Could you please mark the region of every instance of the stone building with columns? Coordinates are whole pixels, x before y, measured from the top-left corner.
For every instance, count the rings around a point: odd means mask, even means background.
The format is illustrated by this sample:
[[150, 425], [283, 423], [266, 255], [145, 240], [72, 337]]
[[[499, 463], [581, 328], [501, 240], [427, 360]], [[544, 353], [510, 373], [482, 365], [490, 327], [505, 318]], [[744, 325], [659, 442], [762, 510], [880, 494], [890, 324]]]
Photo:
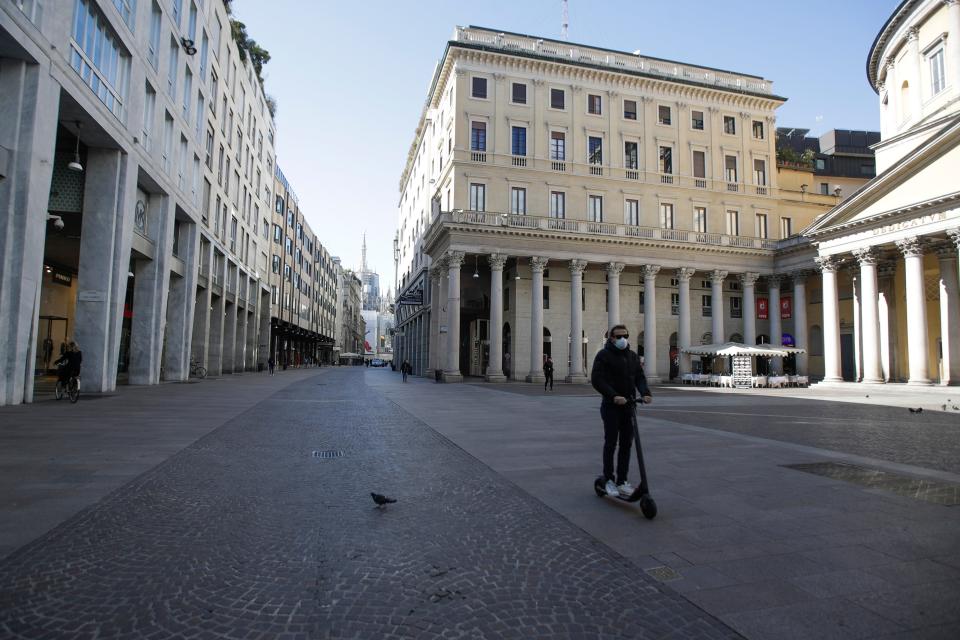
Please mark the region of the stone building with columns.
[[275, 126], [265, 93], [248, 55], [244, 59], [232, 37], [227, 8], [222, 1], [16, 0], [0, 3], [0, 277], [0, 405], [32, 400], [35, 374], [47, 372], [61, 342], [73, 337], [83, 351], [82, 389], [92, 392], [113, 391], [119, 381], [151, 385], [163, 380], [186, 380], [194, 360], [214, 375], [249, 370], [265, 362], [270, 322], [266, 220], [272, 205]]
[[866, 383], [900, 381], [915, 385], [960, 384], [960, 339], [957, 247], [960, 243], [960, 60], [960, 3], [956, 0], [906, 0], [898, 6], [876, 37], [867, 57], [867, 78], [879, 97], [882, 139], [875, 147], [878, 176], [803, 232], [815, 250], [822, 274], [822, 304], [823, 370], [826, 380], [856, 379]]
[[[652, 379], [668, 379], [701, 365], [678, 353], [686, 345], [728, 341], [808, 344], [806, 283], [814, 274], [813, 249], [797, 233], [840, 201], [838, 197], [783, 188], [777, 184], [774, 113], [785, 99], [774, 94], [771, 81], [753, 75], [475, 27], [457, 27], [437, 67], [401, 180], [398, 223], [399, 295], [422, 289], [423, 304], [398, 317], [401, 345], [424, 372], [438, 370], [451, 382], [467, 375], [535, 381], [542, 379], [543, 354], [553, 356], [557, 377], [581, 382], [611, 323], [625, 323]], [[805, 355], [788, 365], [805, 374], [809, 366]]]

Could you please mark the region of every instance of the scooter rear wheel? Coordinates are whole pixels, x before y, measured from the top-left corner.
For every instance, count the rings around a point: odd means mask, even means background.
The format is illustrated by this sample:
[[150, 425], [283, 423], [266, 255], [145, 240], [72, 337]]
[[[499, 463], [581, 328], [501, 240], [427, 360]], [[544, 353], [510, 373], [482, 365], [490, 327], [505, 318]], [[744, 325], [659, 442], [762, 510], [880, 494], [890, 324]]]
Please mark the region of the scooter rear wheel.
[[603, 478], [597, 478], [594, 483], [595, 494], [599, 497], [604, 497], [606, 494], [605, 486], [605, 482]]
[[643, 495], [640, 500], [640, 507], [641, 511], [646, 518], [651, 520], [655, 518], [658, 512], [656, 503], [652, 497], [648, 495]]

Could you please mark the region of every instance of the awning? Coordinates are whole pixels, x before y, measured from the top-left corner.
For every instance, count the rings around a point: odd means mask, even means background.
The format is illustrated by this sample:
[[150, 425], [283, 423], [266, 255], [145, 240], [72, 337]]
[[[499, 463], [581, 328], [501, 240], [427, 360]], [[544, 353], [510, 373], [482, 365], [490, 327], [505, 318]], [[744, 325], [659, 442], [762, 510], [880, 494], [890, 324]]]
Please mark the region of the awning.
[[680, 351], [693, 355], [710, 356], [748, 356], [771, 357], [783, 357], [796, 352], [803, 352], [803, 350], [784, 347], [774, 347], [770, 345], [749, 345], [732, 342], [693, 346]]
[[795, 354], [804, 353], [807, 351], [802, 348], [783, 346], [776, 346], [764, 343], [756, 346], [760, 347], [767, 348], [784, 351], [790, 354]]

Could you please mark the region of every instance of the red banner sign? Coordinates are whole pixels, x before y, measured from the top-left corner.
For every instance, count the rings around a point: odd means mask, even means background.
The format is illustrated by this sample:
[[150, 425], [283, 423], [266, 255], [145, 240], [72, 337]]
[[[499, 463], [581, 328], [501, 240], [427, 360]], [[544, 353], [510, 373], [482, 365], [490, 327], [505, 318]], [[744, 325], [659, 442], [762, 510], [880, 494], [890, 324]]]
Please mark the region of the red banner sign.
[[780, 310], [782, 319], [792, 319], [792, 297], [782, 297], [780, 303]]
[[756, 300], [756, 315], [757, 319], [768, 319], [768, 299], [764, 297], [758, 297]]

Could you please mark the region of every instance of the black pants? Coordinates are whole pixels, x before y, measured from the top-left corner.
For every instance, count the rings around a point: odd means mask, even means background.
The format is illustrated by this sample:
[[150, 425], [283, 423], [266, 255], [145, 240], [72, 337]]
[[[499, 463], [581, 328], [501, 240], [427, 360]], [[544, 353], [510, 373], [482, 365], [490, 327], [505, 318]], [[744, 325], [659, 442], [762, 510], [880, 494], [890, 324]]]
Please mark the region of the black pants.
[[[601, 404], [601, 414], [604, 427], [603, 474], [606, 479], [615, 481], [618, 485], [627, 480], [633, 439], [633, 428], [630, 408], [609, 404]], [[614, 453], [618, 444], [616, 474], [614, 477]]]
[[545, 391], [549, 385], [550, 390], [553, 390], [553, 379], [554, 377], [552, 372], [548, 373], [545, 373]]

